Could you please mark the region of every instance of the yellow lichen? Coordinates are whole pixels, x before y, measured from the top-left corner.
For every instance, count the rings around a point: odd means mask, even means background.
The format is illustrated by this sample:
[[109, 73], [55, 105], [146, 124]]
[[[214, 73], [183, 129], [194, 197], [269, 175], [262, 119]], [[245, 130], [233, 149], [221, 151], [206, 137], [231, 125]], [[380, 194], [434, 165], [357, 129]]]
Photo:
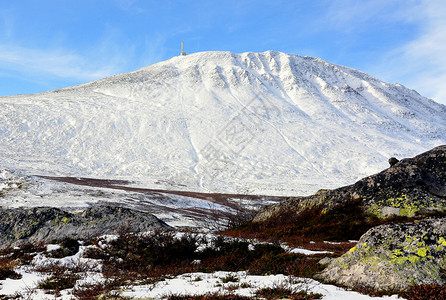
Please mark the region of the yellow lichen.
[[396, 249], [392, 254], [392, 256], [393, 258], [403, 255], [403, 251], [400, 249]]
[[395, 263], [400, 265], [409, 260], [409, 258], [408, 257], [400, 256], [402, 257], [398, 257], [392, 260], [392, 262], [396, 262]]
[[427, 254], [427, 252], [428, 248], [419, 248], [417, 251], [417, 255], [421, 257], [425, 257]]
[[412, 256], [411, 256], [408, 258], [411, 263], [415, 263], [419, 261], [420, 261], [420, 257], [418, 256], [414, 256], [416, 255]]
[[444, 237], [440, 237], [438, 241], [438, 244], [440, 244], [445, 247], [446, 247], [446, 239], [445, 241]]

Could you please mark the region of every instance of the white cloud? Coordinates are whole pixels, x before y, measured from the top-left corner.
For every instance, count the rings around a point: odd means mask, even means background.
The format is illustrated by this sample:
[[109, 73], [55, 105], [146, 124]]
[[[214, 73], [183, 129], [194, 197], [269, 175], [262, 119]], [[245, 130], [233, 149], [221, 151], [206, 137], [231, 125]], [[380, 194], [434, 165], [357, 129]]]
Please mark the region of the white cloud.
[[109, 26], [102, 37], [95, 44], [81, 50], [73, 50], [63, 46], [47, 48], [36, 48], [26, 47], [13, 42], [3, 42], [0, 46], [0, 70], [16, 77], [35, 82], [37, 77], [40, 82], [50, 82], [54, 80], [71, 82], [77, 81], [81, 83], [98, 79], [121, 72], [127, 68], [129, 60], [134, 54], [134, 46], [118, 42], [122, 34], [117, 30]]
[[62, 50], [47, 50], [33, 49], [15, 46], [0, 46], [0, 65], [2, 69], [7, 70], [31, 74], [40, 74], [40, 76], [50, 76], [80, 80], [91, 80], [103, 77], [111, 74], [115, 71], [113, 66], [96, 66], [81, 56]]
[[7, 38], [11, 37], [13, 33], [14, 22], [13, 21], [13, 15], [10, 10], [2, 9], [0, 11], [0, 25], [1, 23], [0, 30], [1, 34], [3, 35]]
[[409, 13], [405, 16], [407, 21], [412, 23], [418, 27], [419, 32], [413, 40], [398, 48], [393, 50], [386, 54], [379, 65], [373, 68], [378, 75], [386, 77], [386, 80], [397, 81], [407, 86], [416, 90], [422, 94], [446, 105], [446, 13], [443, 0], [422, 0], [412, 5]]
[[114, 0], [115, 4], [122, 10], [128, 12], [134, 13], [135, 14], [139, 14], [147, 12], [147, 10], [141, 7], [138, 2], [137, 0]]
[[326, 12], [323, 19], [325, 21], [320, 22], [320, 26], [327, 27], [338, 30], [338, 31], [350, 33], [356, 31], [366, 30], [371, 26], [376, 26], [383, 22], [393, 22], [401, 19], [401, 14], [406, 15], [406, 8], [411, 5], [407, 4], [412, 0], [364, 0], [360, 1], [354, 0], [331, 0], [326, 3], [327, 7], [325, 11]]

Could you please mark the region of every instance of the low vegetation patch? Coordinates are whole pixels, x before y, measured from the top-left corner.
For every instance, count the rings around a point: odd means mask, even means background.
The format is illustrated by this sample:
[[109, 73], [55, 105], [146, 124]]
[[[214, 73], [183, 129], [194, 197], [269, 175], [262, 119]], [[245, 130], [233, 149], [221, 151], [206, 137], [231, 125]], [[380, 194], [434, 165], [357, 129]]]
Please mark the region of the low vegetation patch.
[[[222, 234], [246, 238], [256, 238], [268, 241], [279, 241], [286, 242], [292, 245], [308, 247], [318, 250], [322, 250], [333, 251], [339, 254], [345, 253], [351, 246], [351, 244], [333, 244], [323, 243], [323, 241], [334, 241], [347, 242], [350, 240], [356, 240], [369, 229], [375, 226], [391, 222], [403, 222], [412, 220], [406, 217], [397, 217], [390, 219], [384, 220], [365, 213], [360, 200], [350, 200], [326, 212], [321, 205], [308, 208], [297, 214], [292, 210], [285, 211], [262, 222], [251, 222], [234, 229], [223, 231]], [[314, 245], [309, 242], [316, 242]]]
[[297, 291], [293, 289], [285, 287], [277, 286], [279, 287], [270, 287], [261, 289], [256, 291], [255, 295], [262, 298], [267, 299], [280, 299], [303, 300], [307, 300], [320, 299], [324, 296], [322, 294], [314, 293], [309, 293], [303, 290]]
[[70, 288], [73, 288], [75, 285], [77, 280], [80, 279], [80, 276], [70, 273], [69, 274], [65, 274], [61, 276], [54, 276], [54, 275], [47, 279], [39, 283], [38, 288], [48, 290], [53, 290], [58, 291]]
[[32, 260], [37, 253], [45, 252], [46, 248], [44, 242], [34, 243], [27, 242], [23, 243], [16, 247], [9, 246], [4, 248], [0, 250], [0, 256], [7, 256], [9, 259], [17, 261], [17, 265], [29, 265]]
[[409, 288], [408, 290], [401, 293], [401, 296], [409, 300], [415, 300], [446, 299], [446, 285], [428, 284], [424, 285], [416, 285]]
[[218, 293], [210, 293], [202, 295], [170, 295], [165, 299], [172, 300], [242, 300], [265, 299], [279, 299], [302, 300], [307, 300], [320, 299], [324, 296], [321, 294], [309, 293], [305, 291], [294, 291], [293, 289], [281, 287], [275, 287], [271, 288], [263, 288], [255, 292], [255, 296], [250, 297], [248, 296], [242, 296], [231, 293], [224, 294]]
[[[103, 261], [103, 275], [107, 278], [121, 278], [124, 283], [147, 278], [159, 278], [194, 272], [235, 271], [246, 270], [250, 274], [260, 275], [271, 274], [281, 274], [305, 277], [311, 277], [317, 272], [322, 271], [322, 266], [317, 262], [323, 257], [319, 255], [309, 256], [299, 254], [287, 253], [279, 244], [259, 244], [253, 245], [246, 241], [220, 236], [210, 240], [190, 233], [186, 233], [176, 238], [172, 232], [156, 232], [148, 236], [139, 236], [126, 232], [121, 232], [117, 239], [111, 242], [105, 247], [98, 246], [87, 251], [84, 257], [100, 259]], [[222, 278], [222, 282], [235, 282], [236, 278]], [[205, 248], [201, 245], [209, 245]]]
[[247, 300], [256, 299], [252, 297], [242, 296], [233, 294], [229, 294], [209, 293], [211, 294], [199, 295], [171, 295], [166, 298], [168, 300]]
[[79, 251], [79, 246], [80, 246], [79, 242], [75, 239], [69, 238], [68, 237], [63, 239], [63, 240], [59, 242], [54, 242], [60, 246], [60, 248], [56, 250], [51, 251], [48, 255], [54, 258], [61, 258], [74, 255], [75, 254]]
[[0, 280], [4, 280], [8, 278], [13, 279], [21, 279], [22, 275], [21, 275], [14, 271], [14, 267], [17, 265], [17, 261], [7, 257], [0, 257]]

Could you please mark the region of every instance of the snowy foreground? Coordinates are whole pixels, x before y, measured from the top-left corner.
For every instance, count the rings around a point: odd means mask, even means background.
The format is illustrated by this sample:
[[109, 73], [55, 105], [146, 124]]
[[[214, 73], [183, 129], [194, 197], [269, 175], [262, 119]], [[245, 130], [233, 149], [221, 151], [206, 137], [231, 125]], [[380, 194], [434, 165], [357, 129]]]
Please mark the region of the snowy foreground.
[[[281, 275], [257, 276], [246, 275], [246, 272], [188, 273], [150, 285], [123, 287], [121, 295], [135, 299], [146, 298], [162, 299], [163, 297], [175, 294], [192, 295], [198, 295], [216, 292], [224, 294], [235, 288], [232, 293], [247, 296], [254, 296], [254, 292], [259, 289], [267, 287], [272, 287], [285, 286], [297, 291], [302, 290], [309, 292], [319, 293], [324, 295], [323, 299], [343, 300], [376, 299], [403, 299], [393, 296], [373, 297], [346, 290], [332, 285], [323, 284], [311, 279], [293, 277]], [[33, 299], [73, 299], [68, 290], [62, 291], [60, 298], [53, 295], [47, 295], [44, 291], [32, 289], [44, 278], [39, 274], [22, 271], [23, 278], [20, 280], [6, 280], [0, 281], [2, 285], [0, 292], [5, 295], [18, 295], [29, 296]], [[222, 283], [221, 279], [228, 276], [233, 276], [240, 279], [236, 283]], [[245, 288], [236, 286], [246, 286]]]
[[[319, 293], [323, 295], [323, 299], [337, 299], [341, 300], [354, 299], [402, 299], [395, 296], [373, 297], [346, 290], [332, 285], [322, 284], [312, 279], [280, 275], [257, 276], [249, 275], [244, 271], [234, 272], [194, 273], [183, 274], [147, 285], [122, 286], [120, 290], [115, 291], [122, 296], [138, 299], [161, 299], [170, 295], [198, 295], [217, 292], [223, 294], [232, 293], [245, 296], [254, 296], [257, 290], [267, 287], [285, 287], [297, 292], [303, 290], [307, 292]], [[55, 264], [71, 267], [82, 265], [89, 265], [89, 270], [84, 277], [77, 281], [76, 286], [103, 282], [104, 279], [100, 272], [101, 266], [99, 261], [81, 257], [90, 246], [81, 246], [77, 254], [59, 259], [49, 258], [42, 254], [35, 256], [30, 266], [17, 268], [17, 272], [24, 276], [18, 280], [7, 279], [0, 281], [0, 295], [19, 296], [25, 299], [75, 299], [71, 293], [72, 289], [61, 290], [59, 297], [37, 288], [38, 284], [50, 276], [33, 271], [33, 267], [40, 267]], [[290, 249], [290, 252], [311, 254], [315, 254], [320, 252], [297, 249]], [[47, 245], [47, 251], [58, 250], [59, 245]], [[227, 277], [231, 279], [226, 282]]]

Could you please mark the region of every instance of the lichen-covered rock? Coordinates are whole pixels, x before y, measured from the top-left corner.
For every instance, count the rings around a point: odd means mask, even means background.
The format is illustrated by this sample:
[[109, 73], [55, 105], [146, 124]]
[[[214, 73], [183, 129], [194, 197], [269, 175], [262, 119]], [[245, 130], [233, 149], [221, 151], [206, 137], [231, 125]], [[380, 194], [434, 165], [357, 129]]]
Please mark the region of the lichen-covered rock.
[[365, 211], [370, 214], [382, 218], [387, 218], [395, 215], [400, 216], [412, 217], [416, 214], [423, 215], [438, 211], [442, 212], [446, 211], [446, 145], [435, 148], [413, 158], [401, 160], [389, 168], [377, 174], [365, 178], [352, 185], [332, 190], [322, 190], [312, 196], [292, 198], [272, 206], [264, 207], [255, 218], [254, 222], [262, 221], [286, 211], [294, 211], [299, 212], [309, 207], [322, 206], [325, 211], [349, 201], [360, 200]]
[[446, 284], [445, 274], [446, 268], [446, 218], [430, 218], [419, 222], [413, 223], [388, 224], [375, 227], [366, 232], [360, 239], [356, 246], [339, 258], [333, 259], [318, 277], [329, 281], [333, 281], [351, 287], [365, 287], [377, 290], [402, 290], [413, 284]]
[[0, 247], [13, 243], [28, 241], [45, 241], [58, 240], [67, 237], [81, 239], [89, 238], [106, 234], [115, 234], [123, 227], [127, 227], [132, 232], [142, 232], [154, 229], [163, 228], [169, 228], [169, 226], [151, 214], [127, 208], [107, 206], [91, 207], [80, 213], [73, 213], [67, 212], [58, 208], [46, 207], [41, 207], [25, 209], [0, 209]]

